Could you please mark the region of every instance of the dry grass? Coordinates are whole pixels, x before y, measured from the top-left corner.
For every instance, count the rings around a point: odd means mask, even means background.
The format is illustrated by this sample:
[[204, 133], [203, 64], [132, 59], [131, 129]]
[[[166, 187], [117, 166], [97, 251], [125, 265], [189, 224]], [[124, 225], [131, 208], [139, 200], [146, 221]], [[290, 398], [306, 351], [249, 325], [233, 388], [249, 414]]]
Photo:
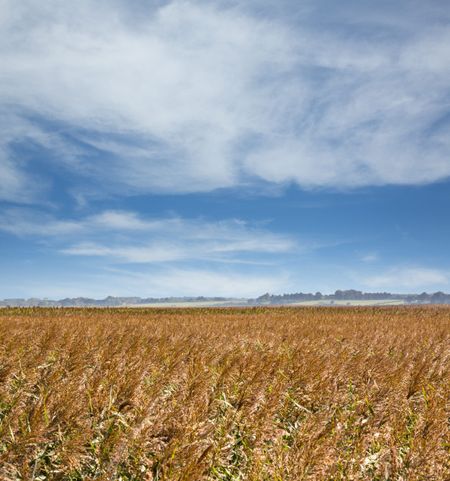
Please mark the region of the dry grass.
[[6, 480], [255, 480], [450, 480], [449, 398], [450, 388], [450, 308], [291, 308], [146, 310], [0, 309], [0, 480]]

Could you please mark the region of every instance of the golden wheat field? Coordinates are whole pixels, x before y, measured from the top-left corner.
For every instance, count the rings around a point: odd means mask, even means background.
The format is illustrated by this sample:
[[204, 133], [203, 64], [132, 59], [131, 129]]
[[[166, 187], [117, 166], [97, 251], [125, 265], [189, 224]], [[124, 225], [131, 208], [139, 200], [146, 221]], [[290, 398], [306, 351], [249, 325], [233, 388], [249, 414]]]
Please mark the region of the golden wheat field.
[[442, 307], [340, 308], [310, 308], [186, 309], [0, 309], [0, 480], [252, 480], [256, 481], [313, 480], [450, 480], [450, 309]]

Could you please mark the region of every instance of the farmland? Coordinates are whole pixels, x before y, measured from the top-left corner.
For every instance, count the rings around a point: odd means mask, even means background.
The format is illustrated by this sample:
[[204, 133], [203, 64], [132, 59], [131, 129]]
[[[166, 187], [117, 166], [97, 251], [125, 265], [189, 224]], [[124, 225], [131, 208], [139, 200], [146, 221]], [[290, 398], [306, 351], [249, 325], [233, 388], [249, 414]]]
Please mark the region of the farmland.
[[340, 307], [184, 309], [0, 309], [0, 480], [6, 480], [225, 480], [343, 480], [450, 480], [450, 371], [450, 307]]

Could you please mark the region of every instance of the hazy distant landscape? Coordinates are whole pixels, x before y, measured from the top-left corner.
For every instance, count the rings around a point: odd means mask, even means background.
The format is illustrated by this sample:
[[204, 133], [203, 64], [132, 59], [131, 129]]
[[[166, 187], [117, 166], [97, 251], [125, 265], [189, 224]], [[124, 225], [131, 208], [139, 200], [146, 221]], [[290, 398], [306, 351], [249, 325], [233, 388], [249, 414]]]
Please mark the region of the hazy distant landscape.
[[326, 295], [319, 293], [300, 293], [277, 295], [265, 294], [254, 299], [214, 297], [178, 297], [156, 298], [124, 297], [116, 297], [110, 296], [104, 299], [76, 298], [68, 298], [56, 300], [34, 298], [24, 299], [19, 298], [13, 299], [5, 299], [0, 302], [0, 307], [233, 307], [278, 305], [317, 306], [341, 306], [352, 305], [359, 306], [370, 305], [374, 306], [382, 305], [429, 304], [450, 304], [450, 295], [442, 292], [414, 294], [393, 294], [385, 292], [377, 293], [366, 293], [355, 290], [338, 290], [333, 294]]

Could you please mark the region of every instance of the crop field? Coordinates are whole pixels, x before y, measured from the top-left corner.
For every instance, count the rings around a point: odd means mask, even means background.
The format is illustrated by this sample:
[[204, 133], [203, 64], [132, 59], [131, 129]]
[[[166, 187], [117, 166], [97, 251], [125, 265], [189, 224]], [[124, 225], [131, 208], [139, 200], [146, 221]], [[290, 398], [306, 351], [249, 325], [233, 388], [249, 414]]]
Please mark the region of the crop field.
[[450, 480], [450, 307], [391, 307], [167, 309], [0, 309], [0, 480], [20, 480], [229, 480], [277, 481], [292, 480], [424, 480]]

